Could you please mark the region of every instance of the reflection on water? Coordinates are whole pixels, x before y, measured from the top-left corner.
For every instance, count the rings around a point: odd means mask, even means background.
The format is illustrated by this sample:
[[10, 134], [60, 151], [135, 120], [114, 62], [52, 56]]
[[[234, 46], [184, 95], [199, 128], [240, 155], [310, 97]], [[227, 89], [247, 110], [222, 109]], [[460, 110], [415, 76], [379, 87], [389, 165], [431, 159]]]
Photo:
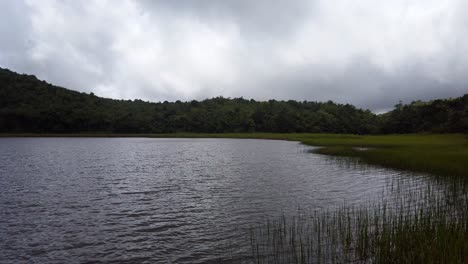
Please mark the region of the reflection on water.
[[228, 251], [230, 256], [242, 254], [250, 248], [245, 243], [245, 232], [251, 226], [263, 223], [265, 218], [296, 214], [298, 209], [305, 210], [329, 209], [345, 204], [363, 205], [378, 199], [391, 200], [396, 188], [405, 188], [422, 196], [426, 188], [439, 189], [446, 186], [423, 175], [414, 175], [376, 167], [357, 164], [346, 159], [333, 158], [309, 153], [310, 148], [294, 142], [262, 140], [210, 139], [72, 138], [15, 139], [0, 139], [0, 259], [9, 262], [45, 262], [49, 263], [78, 262], [97, 262], [202, 263], [224, 261]]

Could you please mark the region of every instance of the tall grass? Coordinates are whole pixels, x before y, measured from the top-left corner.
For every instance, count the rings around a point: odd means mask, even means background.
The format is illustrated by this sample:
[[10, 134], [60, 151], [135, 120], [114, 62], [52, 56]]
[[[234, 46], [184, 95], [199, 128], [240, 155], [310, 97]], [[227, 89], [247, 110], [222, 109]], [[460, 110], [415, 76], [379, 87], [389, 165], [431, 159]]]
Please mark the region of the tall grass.
[[345, 205], [326, 211], [301, 212], [292, 217], [283, 216], [273, 220], [267, 220], [265, 224], [251, 229], [249, 239], [251, 250], [250, 260], [254, 263], [415, 263], [468, 263], [468, 199], [466, 182], [461, 181], [439, 188], [429, 184], [423, 188], [415, 189], [393, 183], [388, 187], [392, 189], [393, 197], [371, 204], [357, 207]]

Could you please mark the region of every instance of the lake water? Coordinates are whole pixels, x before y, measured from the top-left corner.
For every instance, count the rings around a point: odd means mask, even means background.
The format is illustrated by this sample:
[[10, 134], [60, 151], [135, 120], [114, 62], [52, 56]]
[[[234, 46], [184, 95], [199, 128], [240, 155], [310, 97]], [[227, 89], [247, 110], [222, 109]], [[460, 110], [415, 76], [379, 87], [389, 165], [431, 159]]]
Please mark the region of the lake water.
[[413, 186], [427, 183], [429, 179], [391, 170], [355, 164], [346, 160], [309, 153], [312, 148], [295, 142], [263, 140], [219, 139], [155, 139], [133, 138], [1, 138], [0, 144], [0, 263], [94, 263], [98, 262], [141, 263], [213, 263], [227, 261], [227, 252], [233, 256], [241, 256], [245, 250], [245, 234], [249, 227], [263, 223], [267, 218], [294, 214], [301, 210], [329, 209], [342, 204], [364, 204], [389, 195], [388, 186], [393, 180], [411, 181]]

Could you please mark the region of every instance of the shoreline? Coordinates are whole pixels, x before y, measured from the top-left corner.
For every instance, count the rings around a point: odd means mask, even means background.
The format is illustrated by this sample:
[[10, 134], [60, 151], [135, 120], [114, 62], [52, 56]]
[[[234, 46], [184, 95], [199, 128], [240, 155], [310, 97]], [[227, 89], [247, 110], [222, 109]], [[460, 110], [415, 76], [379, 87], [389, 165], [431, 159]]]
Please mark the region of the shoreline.
[[262, 139], [296, 141], [306, 145], [320, 147], [313, 151], [314, 153], [332, 156], [341, 156], [355, 158], [368, 164], [381, 166], [394, 169], [426, 173], [438, 176], [452, 177], [451, 176], [468, 178], [468, 165], [466, 161], [468, 157], [468, 136], [461, 134], [421, 134], [377, 135], [329, 134], [295, 133], [177, 133], [155, 134], [139, 134], [131, 133], [125, 134], [103, 133], [71, 133], [67, 134], [47, 133], [42, 134], [30, 133], [2, 133], [0, 138], [221, 138], [244, 139]]

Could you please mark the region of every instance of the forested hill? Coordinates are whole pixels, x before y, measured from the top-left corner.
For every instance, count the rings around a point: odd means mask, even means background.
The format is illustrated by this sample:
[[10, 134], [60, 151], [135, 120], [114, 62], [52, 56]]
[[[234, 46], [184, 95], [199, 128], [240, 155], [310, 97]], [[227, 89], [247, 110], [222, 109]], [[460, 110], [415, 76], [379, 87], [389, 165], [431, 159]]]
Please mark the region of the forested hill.
[[426, 103], [414, 102], [408, 105], [397, 104], [395, 110], [383, 115], [376, 115], [368, 110], [358, 109], [351, 105], [336, 104], [330, 101], [326, 102], [270, 101], [262, 102], [240, 98], [231, 99], [219, 97], [201, 101], [152, 103], [139, 100], [115, 100], [98, 97], [92, 94], [82, 93], [55, 86], [39, 80], [35, 76], [18, 74], [0, 67], [0, 133], [160, 133], [183, 132], [306, 132], [351, 133], [363, 134], [374, 133], [446, 132], [468, 132], [468, 95], [455, 99], [437, 100]]

